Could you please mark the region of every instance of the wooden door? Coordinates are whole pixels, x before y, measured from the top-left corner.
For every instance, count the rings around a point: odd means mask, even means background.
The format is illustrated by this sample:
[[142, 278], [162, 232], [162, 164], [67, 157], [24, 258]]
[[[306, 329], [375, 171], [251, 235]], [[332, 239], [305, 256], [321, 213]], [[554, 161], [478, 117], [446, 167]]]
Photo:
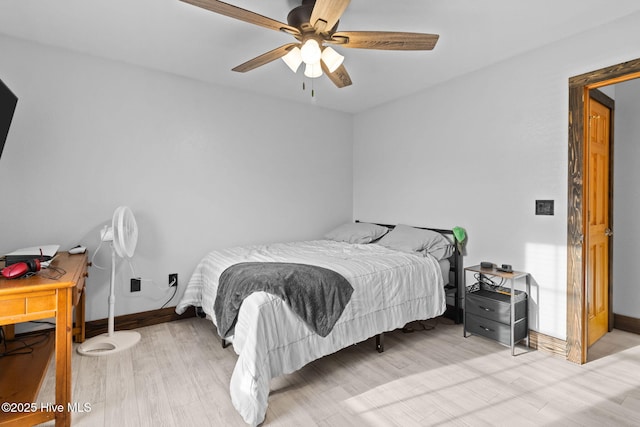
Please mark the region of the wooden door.
[[594, 99], [590, 99], [588, 116], [589, 120], [587, 155], [587, 177], [588, 181], [587, 242], [588, 246], [587, 259], [587, 275], [586, 279], [587, 293], [587, 346], [590, 346], [609, 331], [609, 275], [610, 261], [609, 242], [611, 234], [610, 225], [610, 145], [611, 111], [604, 105]]

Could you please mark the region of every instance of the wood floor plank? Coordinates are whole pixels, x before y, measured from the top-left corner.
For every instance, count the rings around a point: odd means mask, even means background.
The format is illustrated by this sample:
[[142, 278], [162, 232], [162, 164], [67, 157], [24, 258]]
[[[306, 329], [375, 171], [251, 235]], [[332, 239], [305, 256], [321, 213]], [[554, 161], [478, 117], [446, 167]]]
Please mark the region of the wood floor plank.
[[[434, 328], [407, 334], [397, 331], [385, 334], [385, 353], [376, 353], [373, 338], [315, 361], [296, 372], [276, 378], [272, 381], [265, 426], [320, 426], [324, 427], [373, 426], [483, 426], [506, 425], [531, 426], [615, 426], [640, 425], [640, 336], [614, 329], [590, 349], [591, 363], [576, 365], [550, 354], [518, 348], [522, 354], [512, 358], [509, 348], [482, 337], [462, 337], [462, 327], [444, 320], [432, 321]], [[73, 401], [91, 404], [91, 412], [73, 414], [73, 425], [82, 427], [208, 425], [245, 426], [229, 398], [229, 382], [237, 357], [231, 346], [223, 350], [212, 323], [203, 319], [192, 318], [138, 329], [143, 338], [133, 349], [106, 357], [86, 357], [73, 353]], [[53, 391], [53, 370], [50, 366], [39, 400], [50, 401]]]

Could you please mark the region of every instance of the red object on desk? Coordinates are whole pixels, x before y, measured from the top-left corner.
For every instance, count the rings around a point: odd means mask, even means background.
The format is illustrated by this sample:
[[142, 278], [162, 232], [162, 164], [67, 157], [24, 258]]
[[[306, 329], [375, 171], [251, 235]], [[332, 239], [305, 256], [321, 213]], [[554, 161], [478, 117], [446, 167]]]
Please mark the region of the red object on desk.
[[2, 276], [8, 279], [12, 279], [19, 278], [31, 272], [38, 272], [41, 268], [41, 264], [39, 259], [34, 259], [23, 262], [19, 262], [6, 267], [1, 270]]

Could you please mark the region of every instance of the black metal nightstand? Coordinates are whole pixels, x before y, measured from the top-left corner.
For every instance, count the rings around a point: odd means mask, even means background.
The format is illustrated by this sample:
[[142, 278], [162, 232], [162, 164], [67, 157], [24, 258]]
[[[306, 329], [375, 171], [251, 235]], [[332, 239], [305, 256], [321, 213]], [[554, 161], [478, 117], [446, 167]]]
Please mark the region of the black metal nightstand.
[[[517, 271], [509, 272], [500, 271], [494, 268], [483, 268], [479, 265], [465, 268], [464, 323], [464, 337], [473, 334], [484, 336], [495, 340], [511, 348], [511, 354], [515, 356], [515, 344], [526, 338], [526, 345], [529, 346], [528, 322], [528, 296], [530, 292], [530, 273]], [[467, 286], [466, 276], [468, 272], [478, 274], [482, 277], [496, 277], [508, 281], [510, 286], [493, 286], [481, 280]], [[526, 292], [514, 289], [515, 280], [526, 279]]]

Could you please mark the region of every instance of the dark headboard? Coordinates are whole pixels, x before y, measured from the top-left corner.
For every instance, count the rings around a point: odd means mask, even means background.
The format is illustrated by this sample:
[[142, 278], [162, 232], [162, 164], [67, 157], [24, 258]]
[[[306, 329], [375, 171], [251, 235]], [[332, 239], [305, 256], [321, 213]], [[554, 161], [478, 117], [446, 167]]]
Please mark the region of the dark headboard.
[[[445, 288], [447, 296], [453, 296], [454, 300], [454, 305], [448, 307], [446, 315], [451, 318], [457, 323], [461, 323], [462, 319], [462, 311], [460, 303], [460, 298], [463, 285], [463, 262], [462, 255], [457, 244], [453, 230], [436, 228], [411, 226], [415, 228], [434, 231], [449, 237], [455, 248], [454, 253], [449, 257], [450, 265], [450, 270], [453, 274], [453, 283], [450, 282]], [[391, 229], [395, 228], [395, 225], [377, 223], [373, 223]], [[357, 223], [362, 221], [356, 220]]]

